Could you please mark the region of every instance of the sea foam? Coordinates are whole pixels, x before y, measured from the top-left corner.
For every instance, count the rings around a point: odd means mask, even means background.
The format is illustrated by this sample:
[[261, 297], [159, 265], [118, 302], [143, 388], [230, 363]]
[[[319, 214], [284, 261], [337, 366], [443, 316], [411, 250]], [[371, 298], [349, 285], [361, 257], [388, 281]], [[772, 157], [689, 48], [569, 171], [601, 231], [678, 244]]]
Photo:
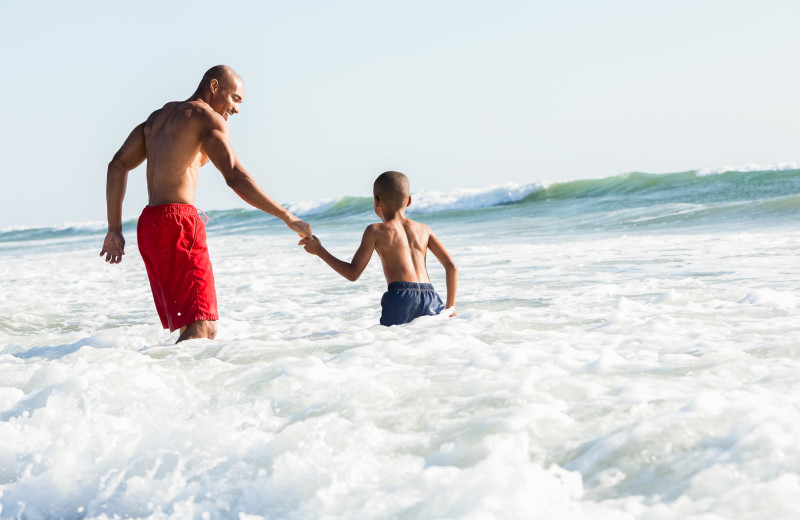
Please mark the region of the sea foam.
[[782, 162], [780, 163], [768, 163], [766, 164], [752, 163], [737, 166], [729, 165], [725, 165], [714, 167], [704, 168], [697, 171], [697, 175], [700, 176], [719, 174], [730, 172], [756, 172], [779, 171], [796, 170], [800, 169], [800, 162]]
[[[591, 233], [569, 231], [585, 216], [576, 211], [567, 225], [532, 203], [496, 207], [485, 221], [468, 220], [454, 211], [439, 235], [459, 266], [458, 318], [426, 317], [396, 328], [377, 326], [385, 280], [376, 257], [356, 283], [348, 282], [296, 245], [298, 239], [285, 229], [208, 231], [221, 315], [218, 338], [173, 344], [178, 334], [161, 330], [132, 230], [123, 263], [110, 266], [97, 257], [101, 233], [79, 241], [39, 238], [34, 247], [0, 248], [0, 512], [0, 518], [292, 519], [481, 518], [796, 518], [800, 508], [795, 498], [800, 489], [800, 393], [797, 348], [800, 232], [784, 227], [688, 229], [683, 221], [624, 231], [600, 225], [593, 213]], [[326, 222], [326, 247], [345, 259], [361, 236], [346, 216]], [[428, 269], [435, 289], [445, 292], [444, 271], [430, 254]], [[239, 209], [228, 220], [250, 222]], [[541, 220], [560, 226], [554, 234]], [[513, 232], [497, 232], [508, 221]]]

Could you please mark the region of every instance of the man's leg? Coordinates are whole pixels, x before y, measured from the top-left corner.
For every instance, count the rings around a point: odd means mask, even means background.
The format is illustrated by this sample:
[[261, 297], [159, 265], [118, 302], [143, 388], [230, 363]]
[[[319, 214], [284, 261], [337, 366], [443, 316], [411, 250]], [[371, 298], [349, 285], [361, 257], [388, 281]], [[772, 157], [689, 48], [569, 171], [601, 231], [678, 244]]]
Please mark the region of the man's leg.
[[180, 329], [181, 333], [176, 343], [178, 343], [185, 340], [203, 338], [214, 339], [217, 333], [216, 321], [198, 320]]

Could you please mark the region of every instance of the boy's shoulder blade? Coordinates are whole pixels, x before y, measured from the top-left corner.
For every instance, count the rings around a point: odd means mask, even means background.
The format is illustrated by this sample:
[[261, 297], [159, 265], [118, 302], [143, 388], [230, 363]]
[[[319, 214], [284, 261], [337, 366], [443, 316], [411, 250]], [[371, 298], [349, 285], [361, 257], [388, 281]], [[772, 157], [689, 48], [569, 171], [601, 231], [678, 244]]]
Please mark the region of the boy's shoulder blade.
[[430, 229], [428, 225], [411, 219], [406, 218], [406, 227], [409, 227], [418, 232], [422, 232], [429, 233]]
[[370, 234], [377, 237], [383, 237], [390, 236], [402, 231], [402, 226], [398, 226], [396, 222], [378, 222], [368, 225], [365, 231], [365, 234]]

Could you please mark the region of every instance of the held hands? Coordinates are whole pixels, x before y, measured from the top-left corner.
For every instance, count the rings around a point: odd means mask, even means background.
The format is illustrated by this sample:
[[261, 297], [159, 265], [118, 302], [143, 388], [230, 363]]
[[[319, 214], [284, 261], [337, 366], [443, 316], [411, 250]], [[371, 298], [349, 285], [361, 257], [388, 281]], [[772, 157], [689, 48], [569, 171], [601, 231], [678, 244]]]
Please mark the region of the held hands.
[[298, 246], [304, 246], [304, 249], [308, 252], [315, 255], [319, 255], [323, 248], [320, 240], [316, 236], [312, 235], [308, 237], [304, 237], [298, 242]]
[[309, 224], [297, 218], [292, 215], [292, 217], [286, 221], [286, 225], [292, 230], [296, 232], [301, 237], [308, 237], [312, 236], [311, 228]]
[[100, 256], [106, 255], [105, 262], [112, 264], [117, 264], [121, 262], [124, 251], [125, 240], [121, 232], [117, 231], [108, 231], [104, 241]]

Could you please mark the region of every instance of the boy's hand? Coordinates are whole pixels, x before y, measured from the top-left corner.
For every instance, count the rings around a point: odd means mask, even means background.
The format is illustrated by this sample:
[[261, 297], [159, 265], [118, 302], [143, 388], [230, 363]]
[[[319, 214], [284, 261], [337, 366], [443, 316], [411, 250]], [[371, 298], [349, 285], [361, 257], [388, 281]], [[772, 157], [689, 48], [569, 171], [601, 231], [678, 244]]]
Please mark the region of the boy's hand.
[[306, 251], [312, 254], [317, 255], [322, 251], [323, 247], [320, 240], [316, 236], [312, 235], [309, 237], [305, 237], [301, 239], [298, 243], [298, 245], [302, 245]]

